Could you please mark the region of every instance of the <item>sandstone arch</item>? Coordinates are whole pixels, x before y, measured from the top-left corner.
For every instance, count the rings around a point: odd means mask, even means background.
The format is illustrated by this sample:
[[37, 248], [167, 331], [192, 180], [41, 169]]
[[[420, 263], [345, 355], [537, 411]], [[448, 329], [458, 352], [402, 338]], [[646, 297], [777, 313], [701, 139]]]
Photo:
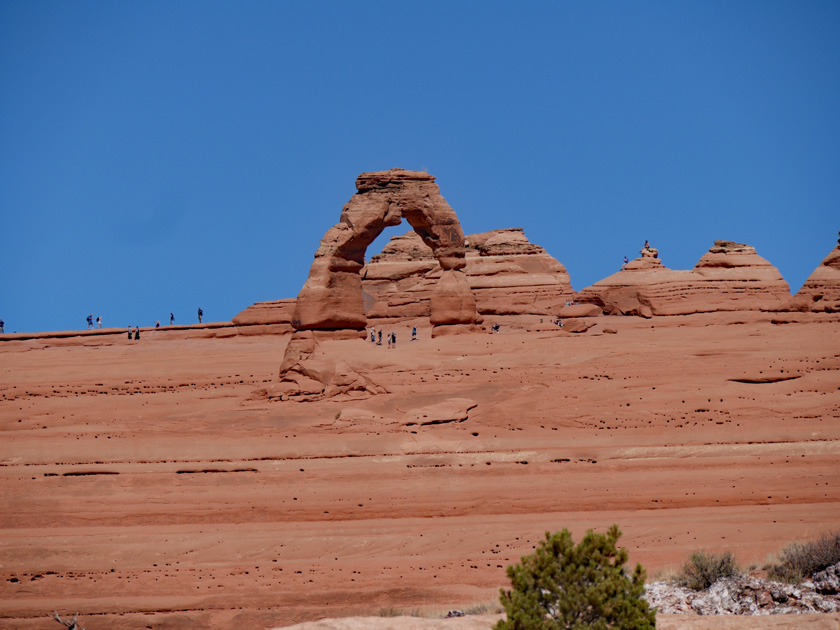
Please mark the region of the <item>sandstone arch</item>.
[[477, 320], [475, 300], [462, 270], [466, 266], [464, 236], [456, 214], [440, 193], [434, 177], [424, 172], [392, 169], [387, 171], [360, 174], [356, 181], [357, 192], [342, 209], [340, 221], [326, 232], [315, 255], [308, 278], [298, 296], [291, 324], [296, 330], [345, 331], [362, 331], [367, 325], [359, 273], [363, 266], [366, 249], [386, 227], [399, 225], [404, 218], [431, 249], [444, 271], [430, 300], [430, 321], [435, 327], [451, 325], [473, 325]]

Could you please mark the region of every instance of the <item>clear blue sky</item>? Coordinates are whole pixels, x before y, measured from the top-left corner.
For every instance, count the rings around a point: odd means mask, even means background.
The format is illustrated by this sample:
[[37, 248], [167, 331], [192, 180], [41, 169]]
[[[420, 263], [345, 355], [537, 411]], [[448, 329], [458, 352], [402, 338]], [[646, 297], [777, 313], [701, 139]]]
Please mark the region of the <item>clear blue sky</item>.
[[794, 291], [835, 245], [840, 224], [840, 1], [539, 2], [285, 2], [0, 0], [0, 314], [8, 332], [83, 328], [86, 314], [102, 315], [106, 326], [150, 325], [174, 311], [177, 323], [192, 323], [200, 305], [207, 321], [226, 321], [253, 302], [298, 295], [322, 234], [337, 221], [358, 173], [397, 167], [430, 171], [468, 233], [516, 226], [568, 267], [575, 290], [616, 272], [624, 255], [633, 258], [647, 238], [670, 268], [691, 268], [716, 238], [747, 242], [780, 269]]

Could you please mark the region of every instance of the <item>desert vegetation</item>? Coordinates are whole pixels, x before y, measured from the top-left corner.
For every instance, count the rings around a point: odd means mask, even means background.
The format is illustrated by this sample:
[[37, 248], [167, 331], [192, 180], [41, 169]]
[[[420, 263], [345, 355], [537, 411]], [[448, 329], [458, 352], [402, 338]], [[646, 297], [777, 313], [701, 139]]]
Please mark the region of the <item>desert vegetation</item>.
[[605, 628], [643, 630], [655, 627], [655, 612], [643, 598], [645, 570], [638, 563], [631, 576], [624, 568], [628, 552], [616, 545], [621, 533], [615, 524], [605, 534], [597, 534], [589, 530], [579, 544], [575, 545], [568, 530], [552, 534], [548, 533], [533, 554], [523, 557], [520, 563], [507, 567], [507, 574], [512, 583], [512, 590], [501, 590], [500, 599], [508, 618], [498, 622], [494, 630], [593, 630]]
[[694, 551], [683, 565], [681, 570], [675, 578], [674, 582], [679, 586], [695, 590], [705, 590], [720, 578], [733, 577], [739, 575], [740, 571], [732, 553], [728, 551], [719, 554], [709, 553], [702, 551]]
[[805, 542], [795, 542], [788, 545], [780, 552], [778, 560], [768, 565], [768, 577], [775, 580], [792, 583], [798, 583], [814, 574], [840, 562], [840, 530], [823, 534], [816, 540]]
[[[796, 584], [827, 568], [840, 562], [840, 531], [826, 532], [813, 541], [793, 542], [784, 547], [778, 555], [765, 564], [763, 568], [770, 580]], [[717, 554], [700, 550], [692, 553], [671, 581], [676, 585], [694, 590], [706, 590], [720, 578], [735, 577], [743, 573], [732, 553], [727, 551]]]

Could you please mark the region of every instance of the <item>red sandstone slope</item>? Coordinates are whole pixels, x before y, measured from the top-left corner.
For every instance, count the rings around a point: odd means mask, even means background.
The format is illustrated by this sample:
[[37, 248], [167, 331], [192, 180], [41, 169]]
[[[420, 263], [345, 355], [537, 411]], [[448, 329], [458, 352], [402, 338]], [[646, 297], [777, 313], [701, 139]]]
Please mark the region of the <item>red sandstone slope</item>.
[[[623, 542], [652, 575], [677, 565], [694, 549], [732, 549], [744, 564], [756, 563], [788, 542], [835, 527], [840, 515], [840, 353], [840, 322], [836, 315], [812, 313], [775, 315], [744, 312], [655, 318], [603, 317], [582, 337], [540, 325], [538, 317], [499, 317], [502, 331], [431, 339], [429, 323], [417, 319], [421, 339], [408, 343], [411, 320], [392, 326], [401, 341], [395, 350], [357, 340], [321, 341], [322, 351], [384, 388], [378, 395], [343, 394], [317, 403], [275, 402], [253, 394], [275, 383], [288, 336], [188, 338], [173, 331], [128, 343], [121, 335], [5, 342], [0, 347], [0, 491], [4, 499], [0, 577], [0, 628], [42, 628], [50, 611], [78, 611], [88, 628], [271, 627], [329, 616], [372, 614], [385, 607], [448, 609], [495, 598], [507, 565], [529, 551], [545, 531], [569, 527], [576, 535], [617, 522], [624, 532]], [[597, 334], [609, 326], [618, 334]]]

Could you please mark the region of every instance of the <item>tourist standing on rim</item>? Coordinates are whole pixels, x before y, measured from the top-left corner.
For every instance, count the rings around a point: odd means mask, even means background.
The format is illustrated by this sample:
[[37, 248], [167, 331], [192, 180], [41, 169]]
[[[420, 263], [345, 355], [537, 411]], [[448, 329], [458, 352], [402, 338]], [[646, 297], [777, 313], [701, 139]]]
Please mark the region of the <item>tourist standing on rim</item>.
[[202, 323], [203, 310], [199, 307], [197, 312], [198, 318], [198, 322], [201, 323]]

